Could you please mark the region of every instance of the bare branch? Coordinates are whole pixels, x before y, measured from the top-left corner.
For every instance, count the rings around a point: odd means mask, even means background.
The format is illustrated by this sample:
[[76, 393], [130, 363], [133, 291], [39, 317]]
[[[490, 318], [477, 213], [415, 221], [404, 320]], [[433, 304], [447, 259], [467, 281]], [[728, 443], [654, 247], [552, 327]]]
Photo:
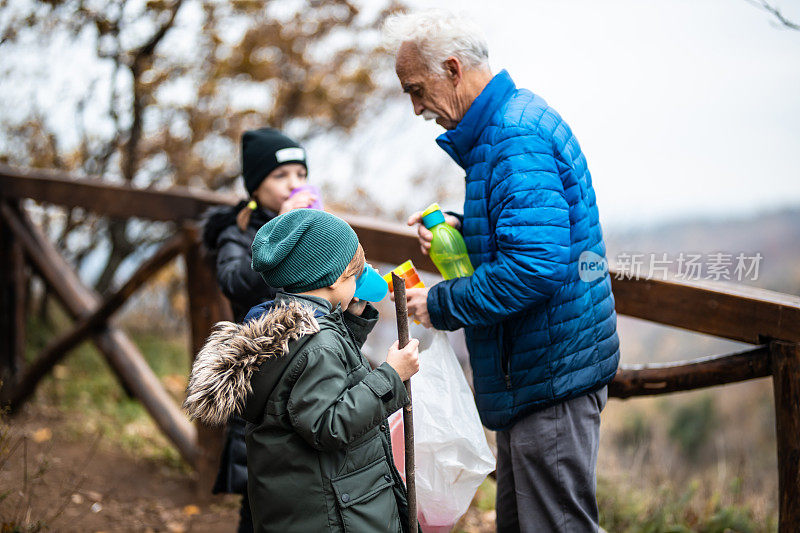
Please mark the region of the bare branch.
[[146, 65], [152, 58], [156, 47], [173, 25], [176, 15], [182, 4], [182, 0], [177, 0], [171, 8], [168, 19], [154, 34], [150, 40], [133, 53], [133, 59], [129, 67], [131, 72], [133, 85], [133, 118], [123, 160], [122, 175], [129, 183], [133, 180], [138, 164], [137, 151], [142, 132], [142, 116], [144, 108], [144, 97], [140, 85], [140, 76]]
[[134, 54], [134, 63], [142, 58], [146, 58], [150, 56], [154, 53], [155, 48], [173, 25], [176, 16], [184, 0], [177, 0], [170, 9], [168, 20], [160, 27], [156, 33], [152, 36], [150, 40], [137, 50]]
[[800, 31], [800, 24], [787, 19], [782, 13], [780, 9], [770, 3], [766, 0], [745, 0], [749, 3], [773, 15], [780, 25], [786, 28]]

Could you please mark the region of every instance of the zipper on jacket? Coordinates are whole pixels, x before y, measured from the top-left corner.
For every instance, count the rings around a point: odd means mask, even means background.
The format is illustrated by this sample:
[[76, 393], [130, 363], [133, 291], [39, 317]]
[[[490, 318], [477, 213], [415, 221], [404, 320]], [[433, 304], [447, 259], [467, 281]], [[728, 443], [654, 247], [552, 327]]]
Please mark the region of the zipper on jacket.
[[507, 390], [512, 390], [512, 385], [509, 368], [510, 364], [510, 354], [505, 342], [505, 330], [501, 324], [498, 329], [499, 343], [501, 362], [501, 369], [504, 376], [505, 384]]
[[355, 338], [355, 335], [347, 324], [343, 317], [340, 317], [341, 324], [345, 327], [344, 328], [347, 332], [350, 339], [351, 340], [356, 351], [361, 352]]

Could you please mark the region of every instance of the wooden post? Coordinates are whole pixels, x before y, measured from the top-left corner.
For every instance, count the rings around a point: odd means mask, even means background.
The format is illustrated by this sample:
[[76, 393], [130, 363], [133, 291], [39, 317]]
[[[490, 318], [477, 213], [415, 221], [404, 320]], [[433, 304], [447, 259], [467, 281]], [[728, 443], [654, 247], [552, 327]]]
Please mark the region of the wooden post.
[[800, 520], [800, 440], [798, 436], [800, 432], [800, 345], [781, 341], [774, 341], [770, 344], [772, 360], [774, 396], [775, 400], [778, 466], [779, 510], [779, 533], [795, 532]]
[[13, 235], [9, 227], [0, 218], [0, 379], [7, 390], [15, 379], [14, 356], [14, 311], [16, 307], [13, 278], [13, 262], [8, 260], [11, 258], [14, 244]]
[[15, 239], [11, 227], [0, 219], [0, 380], [5, 391], [15, 388], [19, 372], [24, 360], [25, 339], [27, 306], [25, 300], [27, 293], [25, 269], [25, 258], [19, 242]]
[[[187, 238], [188, 246], [185, 255], [188, 298], [188, 309], [191, 332], [191, 348], [193, 356], [197, 354], [203, 346], [214, 325], [220, 321], [232, 319], [232, 314], [218, 287], [213, 268], [209, 263], [203, 253], [199, 241], [199, 229], [188, 225], [184, 228]], [[217, 473], [224, 435], [224, 429], [210, 427], [197, 420], [196, 424], [198, 439], [199, 456], [195, 466], [198, 474], [196, 488], [197, 496], [201, 498], [209, 498], [213, 484]]]
[[14, 373], [18, 373], [25, 363], [25, 355], [29, 293], [28, 289], [29, 283], [29, 276], [22, 247], [19, 242], [14, 242], [11, 252], [12, 271], [14, 280], [14, 297], [15, 301], [14, 316], [15, 329], [14, 336], [12, 368]]
[[[409, 404], [403, 409], [403, 416], [406, 486], [407, 488], [409, 532], [416, 533], [418, 529], [417, 518], [417, 508], [415, 480], [414, 431], [413, 424], [412, 395], [410, 378], [404, 382], [409, 399]], [[395, 300], [398, 335], [398, 347], [402, 349], [409, 343], [409, 330], [407, 304], [405, 286], [405, 280], [392, 272], [392, 278]]]

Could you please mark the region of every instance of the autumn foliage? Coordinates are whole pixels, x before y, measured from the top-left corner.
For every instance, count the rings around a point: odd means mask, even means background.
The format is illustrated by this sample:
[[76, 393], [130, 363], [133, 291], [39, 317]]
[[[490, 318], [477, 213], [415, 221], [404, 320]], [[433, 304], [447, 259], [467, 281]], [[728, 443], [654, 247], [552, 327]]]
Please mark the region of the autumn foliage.
[[[1, 19], [0, 60], [23, 53], [37, 60], [49, 56], [40, 52], [66, 41], [91, 50], [92, 64], [103, 66], [71, 74], [81, 88], [77, 101], [59, 104], [73, 107], [74, 119], [67, 129], [49, 119], [52, 110], [32, 104], [22, 119], [0, 118], [0, 161], [14, 165], [62, 169], [103, 179], [157, 187], [188, 185], [217, 189], [230, 187], [238, 176], [239, 140], [242, 130], [267, 125], [287, 130], [302, 140], [336, 130], [347, 131], [355, 125], [362, 111], [385, 95], [378, 78], [389, 63], [379, 47], [379, 26], [386, 15], [400, 7], [397, 3], [370, 2], [362, 5], [349, 0], [320, 0], [309, 2], [239, 0], [230, 2], [203, 0], [90, 2], [84, 0], [16, 2], [0, 1], [5, 17]], [[159, 225], [101, 219], [78, 210], [45, 209], [40, 218], [76, 267], [105, 242], [110, 250], [95, 285], [102, 293], [108, 289], [119, 266], [143, 246], [161, 240], [170, 231]], [[38, 78], [30, 82], [32, 94], [47, 87], [49, 80]], [[21, 75], [18, 68], [4, 68], [8, 80]], [[59, 73], [59, 65], [44, 65], [41, 71]]]

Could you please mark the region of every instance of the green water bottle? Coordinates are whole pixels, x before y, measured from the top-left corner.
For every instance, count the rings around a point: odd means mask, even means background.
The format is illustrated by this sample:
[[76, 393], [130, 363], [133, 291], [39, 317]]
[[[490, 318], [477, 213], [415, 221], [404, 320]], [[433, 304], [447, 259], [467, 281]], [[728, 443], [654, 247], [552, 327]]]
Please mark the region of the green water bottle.
[[457, 230], [445, 222], [444, 214], [438, 204], [433, 203], [422, 213], [422, 222], [433, 234], [429, 255], [445, 280], [470, 276], [474, 273], [463, 237]]

